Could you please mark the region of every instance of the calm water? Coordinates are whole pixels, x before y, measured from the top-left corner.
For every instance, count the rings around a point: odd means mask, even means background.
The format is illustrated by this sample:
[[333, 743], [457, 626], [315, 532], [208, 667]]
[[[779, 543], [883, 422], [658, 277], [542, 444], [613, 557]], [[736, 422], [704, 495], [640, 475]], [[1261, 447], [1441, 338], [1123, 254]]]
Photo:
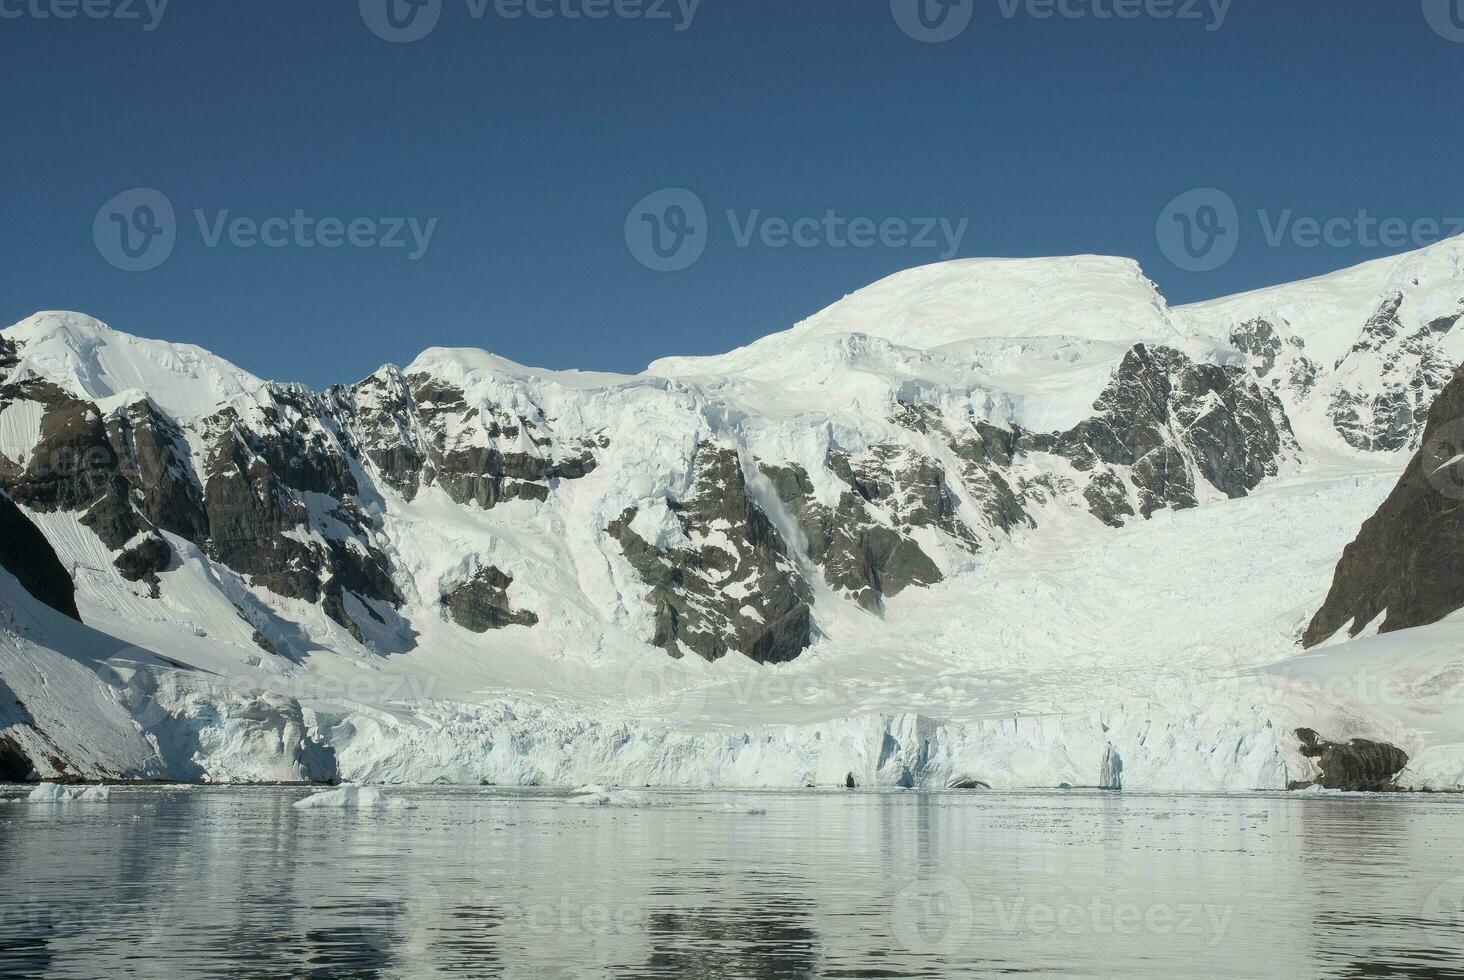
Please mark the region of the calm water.
[[[1062, 977], [1464, 977], [1464, 799], [1439, 797], [1359, 798], [1276, 796], [1185, 798], [1087, 794], [672, 794], [670, 807], [642, 810], [586, 809], [543, 794], [442, 790], [400, 791], [412, 807], [375, 812], [294, 810], [306, 790], [115, 788], [109, 805], [0, 803], [0, 976], [99, 977], [951, 977], [1034, 973]], [[762, 815], [720, 809], [731, 801]]]

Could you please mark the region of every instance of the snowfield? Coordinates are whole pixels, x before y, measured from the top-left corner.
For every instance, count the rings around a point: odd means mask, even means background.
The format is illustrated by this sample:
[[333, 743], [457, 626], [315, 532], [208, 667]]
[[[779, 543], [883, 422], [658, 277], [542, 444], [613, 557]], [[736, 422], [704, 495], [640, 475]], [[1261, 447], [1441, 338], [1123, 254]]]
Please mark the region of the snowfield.
[[[593, 805], [641, 805], [612, 787], [945, 787], [961, 780], [1000, 789], [1065, 786], [1164, 791], [1278, 790], [1317, 776], [1294, 732], [1390, 742], [1411, 756], [1400, 786], [1464, 790], [1464, 619], [1302, 651], [1297, 641], [1325, 597], [1341, 552], [1389, 493], [1413, 447], [1357, 447], [1357, 431], [1382, 432], [1397, 403], [1340, 401], [1337, 393], [1407, 390], [1398, 373], [1430, 358], [1460, 363], [1464, 336], [1424, 328], [1464, 309], [1464, 243], [1454, 242], [1309, 282], [1172, 310], [1134, 262], [1119, 259], [965, 260], [904, 272], [851, 296], [789, 330], [719, 357], [663, 359], [638, 376], [532, 370], [481, 351], [430, 349], [405, 369], [385, 368], [354, 396], [359, 407], [408, 377], [429, 377], [482, 409], [448, 421], [439, 439], [458, 451], [543, 448], [534, 430], [498, 435], [483, 420], [499, 410], [596, 447], [593, 471], [489, 508], [462, 504], [437, 484], [407, 495], [367, 464], [351, 462], [364, 531], [326, 493], [303, 494], [300, 542], [381, 552], [400, 603], [344, 593], [345, 625], [316, 602], [277, 594], [176, 533], [160, 532], [173, 556], [154, 589], [121, 576], [111, 550], [75, 511], [25, 508], [73, 576], [83, 626], [42, 605], [0, 570], [0, 732], [37, 764], [37, 775], [253, 782], [340, 781], [357, 784], [302, 802], [316, 808], [388, 805], [371, 784], [578, 785]], [[891, 420], [900, 406], [925, 405], [950, 427], [974, 420], [1031, 432], [1058, 432], [1086, 420], [1134, 344], [1172, 348], [1196, 363], [1251, 371], [1283, 407], [1296, 444], [1282, 444], [1276, 471], [1243, 497], [1198, 481], [1195, 506], [1105, 525], [1069, 490], [1084, 473], [1058, 454], [1031, 453], [1007, 473], [1045, 491], [1026, 498], [1034, 527], [971, 520], [971, 543], [930, 525], [908, 529], [942, 580], [884, 595], [877, 612], [850, 601], [812, 559], [806, 532], [758, 462], [806, 469], [812, 501], [833, 509], [846, 491], [824, 461], [896, 445], [958, 473], [963, 463], [933, 437]], [[670, 655], [648, 642], [658, 625], [646, 585], [606, 530], [628, 512], [631, 532], [665, 554], [738, 549], [728, 526], [689, 534], [676, 505], [692, 493], [698, 447], [709, 442], [737, 447], [750, 496], [790, 547], [789, 573], [807, 584], [812, 641], [788, 664]], [[289, 413], [266, 383], [200, 349], [132, 338], [78, 314], [45, 313], [3, 332], [20, 350], [8, 380], [42, 378], [109, 413], [147, 398], [179, 424], [192, 480], [204, 485], [211, 417], [227, 406], [245, 429]], [[507, 571], [506, 601], [538, 620], [475, 634], [443, 612], [444, 596], [489, 568]], [[43, 438], [39, 405], [19, 399], [0, 410], [0, 456], [24, 465]], [[1400, 336], [1424, 348], [1349, 350], [1389, 297], [1401, 290]], [[977, 513], [983, 502], [953, 479], [948, 490], [957, 515]], [[1300, 345], [1245, 331], [1259, 317]]]

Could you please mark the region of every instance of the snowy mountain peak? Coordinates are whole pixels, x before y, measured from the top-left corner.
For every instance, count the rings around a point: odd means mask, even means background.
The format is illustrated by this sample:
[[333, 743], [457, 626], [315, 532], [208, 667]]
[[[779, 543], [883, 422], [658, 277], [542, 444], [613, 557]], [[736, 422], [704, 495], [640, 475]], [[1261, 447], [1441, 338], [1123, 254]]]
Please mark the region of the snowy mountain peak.
[[790, 333], [802, 339], [847, 333], [864, 333], [917, 349], [929, 349], [979, 338], [1060, 336], [1114, 342], [1174, 339], [1176, 333], [1169, 320], [1167, 303], [1135, 261], [1123, 258], [1086, 255], [1055, 258], [1009, 259], [963, 259], [905, 270], [858, 291], [794, 327]]
[[770, 335], [742, 348], [720, 356], [665, 358], [652, 363], [649, 373], [670, 377], [702, 378], [714, 376], [754, 377], [779, 383], [846, 355], [842, 338], [875, 338], [900, 361], [922, 360], [925, 352], [954, 356], [970, 364], [972, 351], [991, 352], [1022, 342], [1042, 350], [1073, 343], [1123, 349], [1135, 343], [1175, 344], [1184, 336], [1174, 325], [1164, 297], [1133, 260], [1099, 256], [1076, 256], [1057, 258], [1001, 259], [963, 259], [904, 270], [851, 294], [786, 331]]
[[461, 383], [472, 379], [495, 378], [528, 382], [547, 382], [570, 388], [587, 388], [602, 387], [629, 380], [628, 376], [611, 373], [574, 370], [554, 370], [530, 367], [478, 348], [456, 348], [434, 347], [423, 351], [404, 370], [404, 375], [428, 374], [440, 379]]
[[195, 415], [263, 387], [266, 382], [200, 347], [139, 338], [119, 331], [83, 313], [50, 311], [36, 314], [0, 332], [0, 336], [17, 347], [17, 362], [6, 371], [5, 384], [38, 376], [79, 397], [99, 402], [114, 400], [128, 402], [146, 396], [163, 409], [176, 415]]

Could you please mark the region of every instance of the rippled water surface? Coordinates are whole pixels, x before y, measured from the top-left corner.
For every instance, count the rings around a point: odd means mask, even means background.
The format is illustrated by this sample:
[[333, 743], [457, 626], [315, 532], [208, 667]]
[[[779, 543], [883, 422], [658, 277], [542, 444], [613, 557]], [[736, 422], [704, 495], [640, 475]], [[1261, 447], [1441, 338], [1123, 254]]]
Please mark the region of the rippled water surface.
[[1032, 973], [1068, 977], [1464, 977], [1464, 799], [1440, 797], [1269, 796], [1178, 798], [1108, 794], [667, 794], [651, 809], [586, 808], [547, 793], [445, 790], [396, 791], [409, 806], [375, 811], [297, 810], [307, 790], [115, 788], [108, 804], [33, 804], [13, 798], [0, 804], [0, 976], [95, 977], [215, 977], [955, 977]]

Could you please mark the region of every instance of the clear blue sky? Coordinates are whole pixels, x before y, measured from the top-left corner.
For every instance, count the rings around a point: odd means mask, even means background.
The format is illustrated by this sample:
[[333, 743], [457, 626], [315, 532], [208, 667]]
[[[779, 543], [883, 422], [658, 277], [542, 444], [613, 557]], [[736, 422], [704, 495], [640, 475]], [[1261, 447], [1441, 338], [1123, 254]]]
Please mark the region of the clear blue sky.
[[[1400, 249], [1266, 244], [1254, 212], [1442, 218], [1462, 213], [1464, 45], [1431, 28], [1419, 0], [1236, 0], [1218, 31], [1204, 0], [1201, 20], [1129, 20], [1082, 18], [1003, 17], [1000, 0], [976, 0], [970, 27], [946, 43], [918, 43], [898, 28], [889, 0], [703, 0], [687, 30], [670, 21], [565, 18], [587, 0], [555, 0], [551, 19], [472, 17], [469, 0], [443, 0], [436, 29], [413, 43], [387, 43], [369, 30], [355, 0], [173, 0], [152, 31], [144, 0], [134, 0], [143, 20], [37, 17], [65, 0], [0, 0], [0, 52], [0, 318], [8, 324], [38, 309], [78, 309], [135, 332], [204, 345], [262, 375], [320, 385], [357, 378], [432, 345], [480, 346], [531, 365], [636, 371], [658, 355], [721, 352], [786, 326], [886, 273], [938, 259], [942, 249], [739, 246], [723, 211], [783, 216], [970, 219], [960, 256], [1098, 252], [1136, 257], [1175, 304], [1317, 274]], [[250, 217], [437, 218], [429, 249], [414, 262], [405, 249], [206, 246], [192, 211]], [[1156, 245], [1156, 220], [1175, 195], [1205, 185], [1225, 190], [1243, 215], [1239, 254], [1219, 270], [1180, 271]], [[627, 214], [643, 196], [666, 186], [695, 189], [711, 214], [706, 254], [683, 272], [650, 272], [626, 247]], [[147, 273], [114, 269], [95, 245], [94, 220], [109, 197], [134, 187], [158, 188], [177, 209], [176, 248]]]

